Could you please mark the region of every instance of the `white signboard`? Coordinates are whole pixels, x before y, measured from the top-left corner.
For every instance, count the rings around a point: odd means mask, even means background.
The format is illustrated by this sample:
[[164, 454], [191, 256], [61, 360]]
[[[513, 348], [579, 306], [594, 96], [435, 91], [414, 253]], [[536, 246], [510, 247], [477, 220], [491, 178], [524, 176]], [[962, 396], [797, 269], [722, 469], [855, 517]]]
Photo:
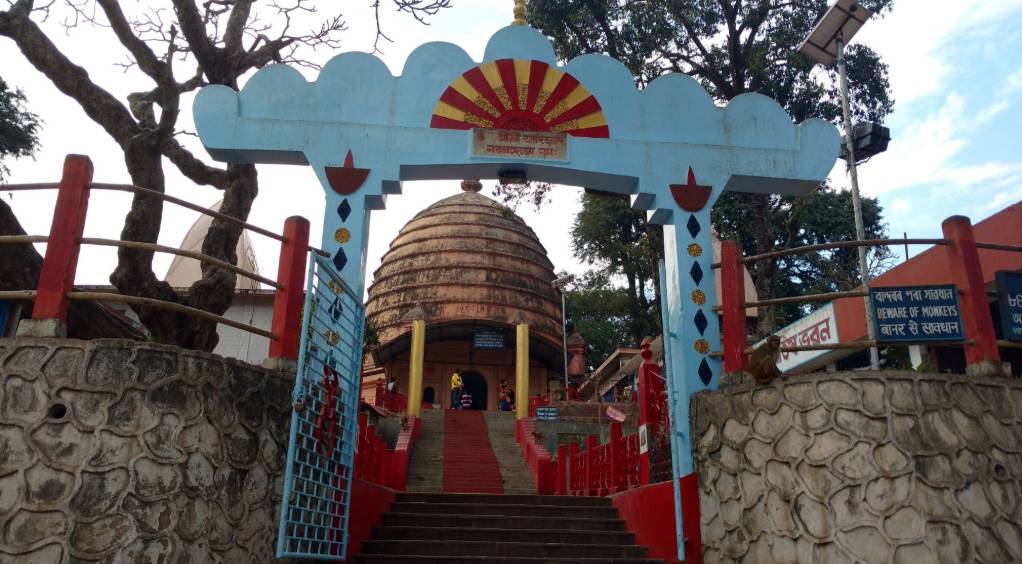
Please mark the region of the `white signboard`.
[[[835, 344], [840, 342], [838, 333], [837, 322], [833, 304], [829, 303], [817, 310], [776, 332], [781, 340], [781, 347], [789, 347], [814, 345]], [[814, 351], [782, 352], [778, 364], [779, 371], [786, 372], [796, 368], [814, 359], [827, 354], [830, 350], [812, 350]], [[760, 341], [755, 347], [762, 345], [764, 341]]]
[[471, 155], [477, 157], [500, 158], [500, 159], [513, 158], [533, 160], [568, 161], [568, 155], [567, 134], [560, 132], [546, 132], [490, 129], [473, 129]]
[[644, 424], [639, 426], [638, 430], [639, 436], [639, 450], [640, 454], [644, 454], [648, 452], [649, 448], [648, 437], [648, 433], [647, 426]]

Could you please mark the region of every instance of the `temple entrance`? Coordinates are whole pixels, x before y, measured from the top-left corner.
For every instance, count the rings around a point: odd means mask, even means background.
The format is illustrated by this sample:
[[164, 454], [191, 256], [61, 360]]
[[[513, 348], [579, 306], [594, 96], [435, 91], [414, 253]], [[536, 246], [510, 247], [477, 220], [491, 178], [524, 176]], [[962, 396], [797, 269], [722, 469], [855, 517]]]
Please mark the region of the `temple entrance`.
[[464, 390], [470, 394], [472, 398], [472, 405], [470, 409], [477, 410], [486, 410], [488, 406], [488, 386], [485, 378], [477, 372], [473, 371], [463, 371], [461, 374], [464, 385]]
[[423, 403], [432, 404], [436, 403], [435, 398], [435, 390], [432, 386], [428, 386], [424, 388], [423, 395]]

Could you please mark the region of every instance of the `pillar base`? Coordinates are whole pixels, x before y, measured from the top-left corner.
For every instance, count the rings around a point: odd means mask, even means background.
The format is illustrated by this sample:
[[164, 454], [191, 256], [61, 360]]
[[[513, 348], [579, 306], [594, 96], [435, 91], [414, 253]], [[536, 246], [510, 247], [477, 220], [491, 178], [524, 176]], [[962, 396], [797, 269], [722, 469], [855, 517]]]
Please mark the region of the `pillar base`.
[[982, 361], [966, 365], [966, 376], [1006, 376], [1010, 374], [1004, 371], [1001, 363], [990, 360], [984, 360]]
[[17, 329], [16, 336], [21, 337], [67, 338], [67, 327], [64, 321], [57, 319], [26, 319], [20, 321]]

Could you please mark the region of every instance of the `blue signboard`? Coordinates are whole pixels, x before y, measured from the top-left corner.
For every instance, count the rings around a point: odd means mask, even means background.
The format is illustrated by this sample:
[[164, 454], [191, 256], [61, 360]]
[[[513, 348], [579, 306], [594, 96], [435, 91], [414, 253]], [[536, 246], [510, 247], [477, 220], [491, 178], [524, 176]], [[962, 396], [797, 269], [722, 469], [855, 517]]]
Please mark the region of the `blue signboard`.
[[555, 421], [559, 420], [559, 407], [551, 406], [536, 407], [536, 419], [543, 421]]
[[1022, 272], [998, 271], [996, 275], [999, 307], [1004, 340], [1022, 341]]
[[920, 286], [873, 288], [871, 292], [877, 328], [878, 340], [882, 342], [906, 342], [960, 340], [964, 338], [957, 292], [954, 285], [942, 285], [938, 286]]
[[473, 348], [480, 349], [499, 350], [505, 348], [504, 334], [504, 330], [490, 330], [476, 329], [473, 334]]

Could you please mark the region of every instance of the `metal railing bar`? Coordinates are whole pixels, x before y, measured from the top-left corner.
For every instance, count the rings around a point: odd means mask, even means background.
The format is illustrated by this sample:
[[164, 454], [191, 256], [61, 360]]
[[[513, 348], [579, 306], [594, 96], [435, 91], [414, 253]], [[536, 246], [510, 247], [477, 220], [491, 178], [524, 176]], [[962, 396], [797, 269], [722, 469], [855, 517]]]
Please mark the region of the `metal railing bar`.
[[777, 298], [743, 303], [743, 308], [779, 305], [783, 305], [795, 303], [829, 301], [842, 298], [859, 297], [865, 297], [869, 293], [861, 290], [855, 290], [853, 291], [846, 291], [815, 294], [804, 296]]
[[[888, 342], [880, 342], [869, 340], [864, 340], [845, 343], [837, 343], [788, 347], [780, 347], [780, 352], [795, 352], [829, 350], [845, 350], [866, 349], [878, 346], [910, 346], [914, 345], [937, 346], [952, 346], [975, 345], [975, 339], [965, 339], [967, 340], [935, 341], [910, 341]], [[755, 349], [755, 347], [747, 347], [744, 353], [751, 354]]]
[[0, 184], [0, 191], [24, 191], [50, 189], [59, 189], [61, 183], [57, 182], [46, 182], [42, 183], [26, 183], [4, 184]]
[[283, 236], [260, 227], [248, 223], [235, 217], [220, 213], [176, 197], [154, 190], [129, 184], [103, 183], [91, 183], [90, 189], [110, 190], [117, 191], [134, 192], [161, 199], [209, 216], [237, 225], [281, 242], [286, 241]]
[[997, 347], [1010, 348], [1022, 348], [1022, 342], [1011, 341], [1005, 340], [997, 340]]
[[96, 292], [76, 292], [68, 294], [69, 299], [80, 300], [111, 301], [152, 307], [174, 311], [232, 327], [271, 339], [278, 338], [271, 332], [185, 305], [149, 298], [112, 293]]
[[846, 248], [856, 248], [862, 246], [877, 246], [914, 245], [950, 245], [949, 239], [917, 238], [911, 239], [878, 239], [858, 241], [842, 241], [803, 246], [799, 247], [749, 256], [742, 259], [743, 264], [748, 264], [762, 260], [819, 250]]
[[0, 244], [13, 244], [36, 243], [46, 243], [48, 240], [48, 236], [26, 235], [2, 235], [0, 238]]
[[83, 244], [117, 247], [161, 252], [178, 255], [202, 261], [262, 283], [279, 290], [285, 287], [273, 280], [272, 280], [246, 270], [222, 260], [200, 253], [157, 244], [99, 238], [84, 237], [79, 240]]
[[7, 300], [33, 300], [37, 294], [36, 290], [11, 290], [9, 291], [0, 291], [0, 299]]
[[1000, 250], [1001, 251], [1018, 252], [1022, 253], [1022, 245], [1014, 245], [994, 243], [986, 243], [976, 242], [975, 244], [978, 249]]

